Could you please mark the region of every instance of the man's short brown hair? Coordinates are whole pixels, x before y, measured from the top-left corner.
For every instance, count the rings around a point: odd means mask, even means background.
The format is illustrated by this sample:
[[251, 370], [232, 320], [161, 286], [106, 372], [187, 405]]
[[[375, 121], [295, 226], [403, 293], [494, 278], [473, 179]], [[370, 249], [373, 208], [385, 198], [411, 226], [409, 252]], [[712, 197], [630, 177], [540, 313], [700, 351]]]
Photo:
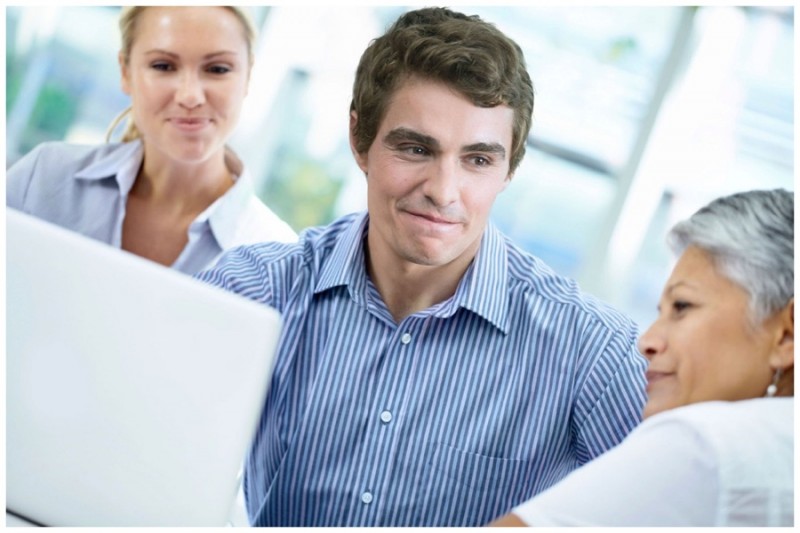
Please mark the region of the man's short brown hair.
[[465, 96], [474, 104], [483, 107], [508, 106], [514, 110], [510, 172], [514, 172], [524, 155], [526, 142], [531, 124], [534, 99], [533, 86], [527, 70], [521, 48], [492, 24], [484, 21], [478, 16], [469, 16], [443, 8], [425, 8], [406, 13], [397, 20], [384, 35], [372, 41], [362, 56], [356, 72], [351, 110], [356, 112], [357, 120], [353, 130], [356, 151], [364, 154], [373, 143], [392, 96], [402, 83], [412, 77], [442, 82]]

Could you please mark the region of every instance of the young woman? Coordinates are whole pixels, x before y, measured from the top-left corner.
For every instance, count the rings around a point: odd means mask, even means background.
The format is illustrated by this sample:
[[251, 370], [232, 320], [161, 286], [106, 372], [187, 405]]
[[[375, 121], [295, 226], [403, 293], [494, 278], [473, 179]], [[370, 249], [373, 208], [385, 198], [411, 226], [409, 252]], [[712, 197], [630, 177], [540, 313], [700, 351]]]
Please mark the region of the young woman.
[[89, 147], [56, 142], [40, 145], [7, 171], [7, 205], [191, 275], [211, 265], [224, 250], [242, 244], [268, 240], [291, 241], [297, 238], [293, 230], [255, 197], [251, 181], [238, 157], [225, 145], [237, 123], [253, 63], [254, 29], [244, 12], [239, 8], [218, 6], [185, 7], [131, 6], [123, 8], [120, 19], [122, 45], [119, 57], [122, 90], [132, 98], [128, 125], [121, 142]]

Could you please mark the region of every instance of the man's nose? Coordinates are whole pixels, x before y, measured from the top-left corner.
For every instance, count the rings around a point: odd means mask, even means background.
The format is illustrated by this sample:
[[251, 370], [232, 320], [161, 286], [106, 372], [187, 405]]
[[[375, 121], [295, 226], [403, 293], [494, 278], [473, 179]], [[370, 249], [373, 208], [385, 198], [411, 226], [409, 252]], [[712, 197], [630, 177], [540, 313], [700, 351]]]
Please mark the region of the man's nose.
[[429, 167], [428, 174], [425, 178], [424, 191], [425, 195], [437, 206], [447, 206], [457, 201], [459, 196], [460, 184], [460, 169], [459, 162], [446, 158], [440, 158], [437, 162]]

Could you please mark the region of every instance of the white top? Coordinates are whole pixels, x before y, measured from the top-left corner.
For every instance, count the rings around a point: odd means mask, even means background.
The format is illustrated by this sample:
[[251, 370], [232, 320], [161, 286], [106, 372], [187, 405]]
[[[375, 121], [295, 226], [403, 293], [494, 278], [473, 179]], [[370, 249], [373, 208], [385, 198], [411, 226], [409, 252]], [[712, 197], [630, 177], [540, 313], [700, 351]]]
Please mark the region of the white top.
[[[128, 193], [132, 188], [145, 154], [140, 140], [126, 143], [112, 143], [96, 146], [80, 145], [57, 142], [42, 143], [7, 170], [6, 195], [7, 205], [121, 249], [122, 230]], [[187, 245], [171, 267], [187, 274], [194, 274], [214, 264], [222, 252], [236, 246], [263, 241], [294, 242], [297, 237], [294, 231], [255, 196], [251, 179], [234, 155], [234, 166], [242, 167], [234, 185], [197, 217], [189, 227]]]
[[794, 505], [793, 490], [793, 398], [763, 398], [736, 402], [705, 402], [671, 410], [649, 417], [618, 446], [567, 476], [564, 480], [513, 510], [526, 524], [537, 526], [792, 526]]

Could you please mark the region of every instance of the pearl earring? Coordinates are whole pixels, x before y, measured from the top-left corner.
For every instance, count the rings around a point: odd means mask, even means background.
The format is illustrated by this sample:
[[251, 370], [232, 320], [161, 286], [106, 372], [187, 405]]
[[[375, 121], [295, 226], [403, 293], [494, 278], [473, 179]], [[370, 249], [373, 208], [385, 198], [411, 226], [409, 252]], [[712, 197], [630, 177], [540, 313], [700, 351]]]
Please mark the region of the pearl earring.
[[777, 392], [777, 384], [782, 374], [782, 370], [780, 368], [775, 371], [772, 383], [767, 387], [766, 394], [767, 397], [774, 397]]

